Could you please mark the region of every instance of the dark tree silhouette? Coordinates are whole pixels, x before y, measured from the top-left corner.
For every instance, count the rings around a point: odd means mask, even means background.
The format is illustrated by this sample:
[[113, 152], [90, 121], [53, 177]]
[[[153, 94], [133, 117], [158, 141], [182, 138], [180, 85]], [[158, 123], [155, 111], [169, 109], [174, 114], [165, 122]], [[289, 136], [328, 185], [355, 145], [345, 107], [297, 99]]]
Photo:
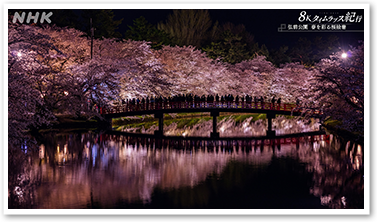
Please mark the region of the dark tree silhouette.
[[246, 44], [241, 41], [243, 37], [234, 34], [229, 31], [225, 31], [221, 36], [221, 39], [217, 42], [213, 42], [208, 46], [202, 49], [204, 50], [210, 58], [215, 59], [220, 58], [224, 62], [233, 64], [238, 63], [242, 61], [250, 59], [251, 57], [249, 53], [246, 49]]
[[80, 29], [85, 32], [86, 32], [89, 37], [91, 35], [90, 24], [90, 18], [92, 18], [93, 28], [95, 29], [94, 34], [94, 38], [121, 38], [122, 36], [123, 35], [119, 32], [115, 30], [117, 30], [119, 25], [121, 24], [123, 19], [118, 20], [114, 20], [115, 15], [113, 11], [112, 10], [102, 9], [101, 10], [95, 9], [86, 9], [82, 11], [82, 16], [81, 14], [83, 21], [82, 20], [83, 27]]
[[175, 44], [181, 46], [186, 46], [191, 45], [200, 48], [207, 39], [213, 35], [215, 30], [217, 26], [217, 22], [213, 27], [212, 22], [208, 10], [195, 10], [189, 9], [187, 10], [174, 10], [173, 14], [169, 15], [167, 21], [164, 23], [162, 22], [158, 24], [158, 29], [163, 30], [170, 35], [173, 39]]
[[159, 30], [154, 26], [147, 21], [143, 16], [140, 17], [134, 20], [133, 26], [128, 26], [129, 30], [126, 31], [125, 35], [125, 39], [129, 39], [139, 41], [146, 41], [150, 42], [151, 48], [156, 49], [161, 49], [163, 44], [164, 45], [169, 45], [173, 42], [172, 41], [168, 34], [164, 31], [163, 30]]

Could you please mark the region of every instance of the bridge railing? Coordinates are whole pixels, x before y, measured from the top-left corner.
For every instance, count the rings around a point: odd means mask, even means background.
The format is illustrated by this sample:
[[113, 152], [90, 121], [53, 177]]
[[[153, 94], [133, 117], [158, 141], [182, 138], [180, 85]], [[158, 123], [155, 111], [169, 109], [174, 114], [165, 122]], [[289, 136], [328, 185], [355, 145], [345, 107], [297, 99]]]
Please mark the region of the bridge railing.
[[135, 104], [126, 104], [105, 109], [101, 107], [99, 112], [102, 114], [109, 114], [130, 112], [141, 111], [158, 110], [181, 109], [192, 109], [207, 108], [248, 109], [271, 110], [282, 111], [297, 112], [301, 113], [303, 112], [313, 114], [322, 114], [322, 112], [318, 110], [304, 108], [302, 107], [297, 107], [296, 104], [282, 103], [282, 104], [266, 102], [238, 102], [224, 101], [226, 102], [218, 101], [186, 101], [188, 102], [178, 101], [171, 102], [165, 101], [158, 101], [156, 102], [143, 103]]

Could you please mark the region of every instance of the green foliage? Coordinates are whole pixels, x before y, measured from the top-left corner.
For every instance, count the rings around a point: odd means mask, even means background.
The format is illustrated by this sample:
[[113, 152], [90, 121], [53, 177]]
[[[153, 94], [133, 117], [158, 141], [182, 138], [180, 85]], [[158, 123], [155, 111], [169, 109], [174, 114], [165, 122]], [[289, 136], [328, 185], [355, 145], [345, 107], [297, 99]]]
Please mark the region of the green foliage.
[[52, 23], [56, 25], [56, 26], [63, 27], [75, 28], [77, 29], [79, 28], [78, 23], [79, 25], [79, 19], [78, 15], [75, 14], [72, 9], [55, 9], [51, 10], [48, 10], [54, 13], [53, 14], [51, 17]]
[[274, 63], [278, 68], [280, 64], [290, 63], [291, 61], [291, 59], [289, 55], [288, 56], [288, 51], [289, 47], [284, 45], [277, 50], [272, 50], [271, 53], [271, 57], [270, 57], [273, 63]]
[[133, 123], [122, 125], [118, 125], [113, 127], [117, 129], [115, 130], [122, 130], [125, 126], [133, 128], [139, 128], [139, 131], [143, 126], [146, 129], [148, 129], [155, 125], [157, 126], [158, 125], [158, 121], [154, 120], [155, 121], [147, 121], [143, 122]]
[[178, 125], [177, 123], [177, 128], [184, 128], [185, 126], [188, 127], [194, 126], [196, 124], [202, 119], [199, 118], [195, 118], [191, 119], [177, 120], [174, 121], [177, 121]]
[[164, 31], [163, 30], [159, 30], [154, 26], [147, 21], [143, 16], [140, 17], [134, 20], [133, 26], [128, 26], [129, 30], [126, 31], [125, 35], [125, 39], [131, 39], [137, 41], [145, 41], [150, 42], [151, 47], [154, 49], [161, 49], [163, 44], [164, 45], [168, 45], [172, 43], [172, 41], [168, 34]]
[[117, 32], [118, 27], [122, 22], [123, 19], [118, 20], [114, 20], [115, 15], [113, 11], [112, 10], [104, 9], [99, 10], [97, 9], [86, 9], [82, 11], [83, 24], [84, 26], [82, 30], [87, 33], [88, 36], [91, 36], [90, 23], [90, 18], [92, 18], [92, 25], [95, 30], [94, 31], [94, 37], [98, 39], [103, 37], [106, 38], [120, 38], [122, 37], [121, 33]]
[[241, 123], [247, 119], [248, 118], [253, 117], [250, 121], [250, 122], [254, 122], [260, 119], [265, 120], [266, 118], [266, 114], [243, 114], [241, 115], [236, 115], [232, 116], [237, 124]]
[[269, 51], [264, 43], [260, 48], [258, 43], [255, 43], [249, 47], [251, 49], [249, 50], [251, 53], [251, 58], [255, 58], [257, 56], [266, 56], [264, 57], [269, 58]]
[[363, 132], [359, 132], [351, 131], [342, 127], [343, 122], [342, 121], [330, 118], [329, 118], [325, 120], [322, 125], [324, 126], [329, 133], [340, 136], [343, 138], [347, 138], [349, 140], [362, 144], [364, 144], [364, 134]]
[[246, 114], [244, 115], [236, 115], [234, 119], [237, 124], [240, 123], [241, 123], [248, 118], [253, 117], [253, 119], [258, 115], [254, 114]]
[[259, 47], [258, 43], [254, 42], [254, 36], [248, 32], [243, 24], [237, 25], [237, 26], [229, 22], [224, 24], [219, 28], [217, 29], [216, 33], [213, 37], [211, 42], [205, 47], [202, 50], [207, 52], [208, 56], [213, 59], [220, 58], [222, 61], [233, 64], [252, 59], [257, 56], [264, 56], [269, 59], [269, 52], [265, 44]]
[[301, 38], [301, 36], [295, 45], [291, 50], [290, 52], [290, 56], [292, 60], [292, 62], [298, 62], [303, 65], [313, 65], [311, 57], [312, 53], [312, 42], [306, 38]]
[[337, 36], [333, 35], [332, 35], [327, 38], [328, 39], [324, 39], [321, 37], [316, 37], [313, 42], [313, 58], [314, 62], [319, 62], [321, 59], [329, 57], [329, 55], [330, 55], [338, 50], [340, 46], [339, 39]]
[[328, 119], [324, 121], [324, 125], [330, 126], [332, 127], [336, 127], [341, 125], [342, 123], [341, 121], [329, 118], [330, 119]]
[[[284, 51], [284, 48], [280, 48], [276, 54], [274, 60], [275, 64], [280, 63], [285, 63], [290, 57], [290, 61], [295, 62], [300, 62], [300, 64], [307, 66], [312, 66], [316, 63], [320, 61], [321, 59], [326, 58], [330, 55], [338, 50], [340, 46], [338, 37], [334, 35], [331, 35], [326, 39], [317, 36], [314, 40], [310, 40], [306, 38], [300, 38], [294, 46], [288, 51], [287, 55], [285, 55], [286, 51]], [[280, 58], [278, 57], [280, 53]]]
[[250, 59], [251, 57], [249, 53], [246, 49], [246, 44], [241, 42], [242, 38], [243, 37], [236, 35], [235, 35], [229, 31], [225, 31], [221, 36], [221, 40], [217, 42], [213, 42], [208, 46], [202, 49], [204, 50], [210, 58], [215, 59], [219, 58], [224, 62], [225, 62], [233, 64], [238, 63], [242, 61]]

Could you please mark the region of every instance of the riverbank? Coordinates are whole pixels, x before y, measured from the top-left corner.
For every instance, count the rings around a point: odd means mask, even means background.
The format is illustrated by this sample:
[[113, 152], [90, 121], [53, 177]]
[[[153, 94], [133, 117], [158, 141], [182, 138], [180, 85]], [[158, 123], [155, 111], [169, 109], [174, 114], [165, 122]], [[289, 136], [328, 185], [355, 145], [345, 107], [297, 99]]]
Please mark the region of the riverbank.
[[329, 119], [325, 121], [324, 122], [322, 125], [330, 134], [334, 134], [347, 139], [363, 146], [364, 146], [364, 134], [360, 132], [351, 132], [349, 131], [339, 127], [340, 125], [340, 121]]
[[109, 124], [106, 120], [101, 119], [98, 117], [92, 117], [86, 116], [84, 115], [79, 117], [75, 117], [71, 115], [56, 115], [57, 120], [50, 122], [52, 123], [48, 126], [43, 126], [37, 129], [33, 129], [30, 131], [35, 131], [46, 132], [51, 131], [68, 129], [71, 130], [73, 129], [78, 130], [91, 130], [104, 129], [108, 128]]
[[[176, 123], [178, 128], [191, 127], [200, 122], [201, 121], [208, 121], [213, 120], [209, 113], [180, 113], [175, 115], [167, 114], [164, 115], [164, 125], [169, 126], [174, 123]], [[113, 128], [117, 130], [121, 130], [125, 126], [132, 128], [140, 128], [144, 127], [144, 129], [148, 129], [152, 127], [158, 125], [158, 120], [153, 117], [153, 115], [144, 115], [146, 116], [125, 117], [113, 119], [112, 124], [113, 124]], [[261, 119], [264, 120], [266, 119], [266, 114], [253, 114], [247, 113], [243, 114], [225, 113], [221, 113], [217, 120], [221, 121], [225, 119], [232, 118], [238, 125], [248, 118], [253, 117], [251, 121], [254, 122]]]

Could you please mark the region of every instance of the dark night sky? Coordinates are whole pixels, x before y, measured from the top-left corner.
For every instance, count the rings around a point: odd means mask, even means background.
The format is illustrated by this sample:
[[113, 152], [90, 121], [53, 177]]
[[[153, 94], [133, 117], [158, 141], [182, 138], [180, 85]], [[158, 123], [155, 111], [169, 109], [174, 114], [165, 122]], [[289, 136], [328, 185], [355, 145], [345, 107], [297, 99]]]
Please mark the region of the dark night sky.
[[[299, 37], [313, 38], [316, 36], [321, 36], [326, 37], [332, 34], [338, 35], [341, 44], [345, 47], [349, 45], [356, 45], [358, 40], [363, 40], [363, 32], [292, 32], [278, 32], [278, 28], [282, 24], [308, 24], [308, 22], [299, 23], [298, 18], [301, 11], [306, 10], [308, 15], [317, 15], [322, 16], [331, 14], [335, 17], [340, 15], [344, 15], [348, 12], [355, 12], [359, 15], [363, 15], [363, 10], [343, 10], [345, 9], [339, 10], [308, 9], [310, 10], [302, 9], [234, 9], [230, 10], [226, 9], [211, 9], [209, 10], [212, 21], [217, 21], [221, 24], [227, 22], [231, 22], [235, 24], [244, 24], [247, 30], [254, 35], [255, 41], [261, 45], [265, 43], [268, 49], [277, 48], [283, 44], [291, 46], [297, 41]], [[168, 15], [172, 13], [172, 10], [168, 9], [127, 9], [123, 10], [114, 10], [116, 16], [115, 19], [124, 18], [119, 30], [123, 34], [127, 29], [127, 25], [132, 25], [133, 20], [143, 15], [151, 24], [156, 24], [167, 19]], [[363, 30], [363, 19], [361, 23], [348, 24], [347, 30]]]

